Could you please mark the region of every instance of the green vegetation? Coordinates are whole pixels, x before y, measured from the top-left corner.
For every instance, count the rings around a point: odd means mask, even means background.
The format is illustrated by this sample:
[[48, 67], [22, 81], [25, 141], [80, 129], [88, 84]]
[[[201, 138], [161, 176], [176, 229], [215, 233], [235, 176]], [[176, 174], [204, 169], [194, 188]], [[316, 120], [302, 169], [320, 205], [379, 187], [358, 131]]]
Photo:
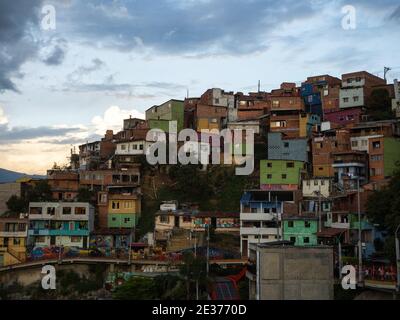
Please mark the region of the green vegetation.
[[392, 261], [395, 261], [394, 236], [395, 231], [400, 222], [400, 170], [397, 170], [394, 174], [389, 183], [388, 186], [380, 190], [376, 191], [368, 198], [366, 212], [368, 217], [372, 223], [377, 224], [384, 230], [387, 230], [390, 236], [386, 240], [384, 246], [385, 255]]
[[29, 202], [33, 202], [52, 201], [52, 195], [51, 188], [47, 181], [48, 180], [38, 180], [34, 186], [28, 186], [22, 197], [15, 196], [15, 195], [11, 196], [7, 203], [8, 210], [12, 213], [16, 213], [27, 212], [29, 207]]
[[393, 119], [394, 115], [391, 104], [391, 99], [387, 90], [383, 89], [377, 89], [372, 91], [370, 99], [368, 108], [367, 109], [367, 113], [373, 121]]

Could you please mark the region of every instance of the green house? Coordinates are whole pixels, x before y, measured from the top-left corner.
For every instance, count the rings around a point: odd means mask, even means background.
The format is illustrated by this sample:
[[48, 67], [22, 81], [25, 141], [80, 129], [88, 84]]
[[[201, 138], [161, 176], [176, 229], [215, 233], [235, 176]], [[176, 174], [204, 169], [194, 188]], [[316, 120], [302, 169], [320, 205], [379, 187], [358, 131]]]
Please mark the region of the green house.
[[300, 182], [301, 172], [304, 167], [305, 163], [301, 161], [279, 160], [260, 160], [260, 185], [299, 185]]
[[318, 218], [314, 217], [298, 217], [289, 217], [283, 218], [283, 239], [285, 240], [294, 242], [294, 245], [299, 246], [312, 246], [318, 244], [317, 238], [318, 226]]
[[170, 100], [160, 105], [152, 107], [146, 111], [146, 119], [148, 122], [151, 129], [160, 129], [165, 132], [169, 132], [169, 125], [170, 121], [177, 121], [177, 133], [183, 129], [184, 121], [184, 102], [180, 100]]
[[130, 229], [136, 226], [138, 221], [138, 215], [134, 214], [109, 214], [107, 218], [108, 218], [108, 228], [117, 228], [119, 229], [124, 228], [128, 228]]

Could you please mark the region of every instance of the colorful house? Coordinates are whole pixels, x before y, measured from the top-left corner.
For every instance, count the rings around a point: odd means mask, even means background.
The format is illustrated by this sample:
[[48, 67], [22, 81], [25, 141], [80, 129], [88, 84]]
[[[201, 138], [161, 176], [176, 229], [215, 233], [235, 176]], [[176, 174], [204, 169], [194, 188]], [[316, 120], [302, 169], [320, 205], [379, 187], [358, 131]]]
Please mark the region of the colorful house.
[[69, 247], [88, 248], [89, 236], [94, 227], [94, 207], [88, 203], [72, 202], [31, 202], [29, 205], [29, 216], [28, 244], [33, 247], [39, 247], [60, 246]]
[[296, 246], [312, 246], [318, 244], [317, 238], [318, 224], [318, 219], [314, 216], [283, 216], [283, 239], [292, 242]]
[[177, 133], [183, 129], [184, 119], [184, 101], [172, 99], [158, 106], [154, 106], [146, 110], [146, 119], [151, 129], [160, 129], [165, 132], [169, 132], [169, 125], [170, 121], [177, 121]]
[[26, 260], [26, 250], [27, 234], [28, 220], [24, 214], [16, 216], [4, 216], [0, 218], [0, 267], [21, 263]]
[[141, 212], [141, 208], [140, 197], [135, 194], [109, 194], [108, 199], [108, 228], [132, 228], [136, 226]]
[[300, 184], [301, 176], [305, 166], [305, 163], [302, 161], [284, 160], [260, 160], [260, 186], [262, 190], [297, 190]]

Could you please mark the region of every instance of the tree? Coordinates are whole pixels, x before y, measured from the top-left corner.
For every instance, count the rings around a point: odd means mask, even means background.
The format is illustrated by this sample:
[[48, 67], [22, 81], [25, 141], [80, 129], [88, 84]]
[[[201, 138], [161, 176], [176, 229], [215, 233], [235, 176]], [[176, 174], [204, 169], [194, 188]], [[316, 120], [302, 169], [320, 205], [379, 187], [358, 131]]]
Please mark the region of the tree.
[[26, 201], [23, 199], [15, 195], [12, 195], [6, 203], [8, 210], [13, 213], [22, 213], [26, 211], [27, 205]]
[[79, 202], [88, 202], [94, 204], [95, 204], [96, 198], [96, 192], [87, 188], [80, 188], [78, 189], [77, 200]]
[[206, 262], [205, 258], [200, 256], [196, 257], [194, 255], [192, 252], [185, 252], [183, 256], [183, 263], [180, 267], [180, 275], [185, 279], [186, 283], [186, 289], [187, 301], [194, 298], [193, 294], [197, 290], [192, 290], [193, 284], [197, 283], [202, 291], [206, 291], [206, 287], [208, 283], [208, 277], [206, 273]]
[[394, 115], [391, 104], [391, 99], [387, 90], [383, 89], [376, 89], [372, 91], [369, 102], [367, 110], [368, 115], [371, 117], [371, 120], [384, 120], [393, 119]]
[[381, 229], [388, 231], [390, 236], [385, 240], [384, 248], [385, 256], [392, 260], [395, 258], [394, 239], [394, 234], [398, 225], [400, 224], [400, 170], [397, 170], [392, 177], [387, 187], [383, 188], [382, 190], [376, 191], [369, 197], [367, 202], [366, 213], [371, 222], [379, 225]]
[[122, 285], [116, 288], [116, 289], [112, 297], [118, 300], [153, 300], [157, 299], [157, 290], [155, 282], [152, 278], [144, 277], [132, 277], [126, 282]]

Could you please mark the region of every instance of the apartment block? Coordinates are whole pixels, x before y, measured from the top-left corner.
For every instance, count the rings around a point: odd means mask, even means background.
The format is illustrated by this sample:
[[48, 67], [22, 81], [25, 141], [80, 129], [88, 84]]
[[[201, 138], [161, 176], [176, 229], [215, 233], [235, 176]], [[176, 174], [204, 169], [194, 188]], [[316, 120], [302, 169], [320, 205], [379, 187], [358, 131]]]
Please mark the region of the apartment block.
[[288, 215], [283, 215], [282, 219], [283, 221], [283, 240], [290, 241], [293, 245], [298, 246], [316, 246], [318, 243], [317, 239], [318, 225], [318, 218], [314, 215], [310, 215], [302, 214], [301, 216], [299, 215], [294, 216]]
[[240, 220], [241, 252], [242, 256], [248, 256], [250, 244], [263, 243], [276, 241], [282, 239], [281, 217], [283, 213], [290, 205], [295, 206], [297, 199], [296, 193], [292, 191], [274, 191], [250, 190], [243, 193], [240, 203]]
[[23, 213], [19, 215], [9, 215], [0, 217], [0, 267], [7, 266], [24, 262], [26, 259], [27, 233], [28, 229], [28, 220]]
[[363, 107], [368, 106], [371, 94], [374, 86], [386, 85], [386, 80], [379, 77], [373, 75], [365, 71], [355, 72], [342, 75], [342, 87], [340, 91], [340, 108], [345, 109], [343, 108]]
[[149, 125], [150, 129], [160, 129], [165, 132], [169, 132], [170, 121], [176, 121], [177, 127], [176, 126], [177, 133], [183, 129], [184, 119], [184, 101], [172, 99], [160, 105], [149, 108], [146, 112], [146, 119]]
[[275, 160], [293, 160], [305, 162], [309, 162], [309, 148], [307, 139], [287, 139], [282, 133], [274, 132], [272, 133], [268, 133], [268, 159]]
[[114, 135], [112, 130], [107, 130], [105, 136], [99, 141], [88, 143], [79, 146], [79, 170], [86, 170], [99, 169], [102, 164], [106, 161], [114, 154], [115, 148], [114, 139]]
[[77, 172], [68, 170], [61, 170], [53, 169], [47, 171], [47, 181], [51, 188], [52, 193], [52, 197], [54, 200], [65, 201], [71, 201], [76, 198], [79, 188], [79, 175]]
[[242, 92], [238, 92], [235, 96], [235, 103], [237, 107], [238, 120], [243, 120], [254, 119], [260, 117], [269, 112], [271, 104], [270, 98], [268, 93], [264, 92], [260, 92], [250, 93], [248, 95], [244, 95]]
[[120, 194], [114, 194], [110, 193], [108, 196], [108, 211], [107, 222], [108, 220], [107, 228], [116, 228], [121, 229], [126, 228], [131, 229], [137, 225], [141, 212], [141, 200], [140, 196], [134, 193], [128, 194], [124, 193]]
[[301, 182], [301, 178], [305, 168], [305, 163], [301, 161], [287, 160], [260, 160], [260, 186], [262, 190], [297, 190], [299, 187]]
[[88, 203], [70, 202], [33, 202], [29, 204], [29, 213], [28, 217], [29, 221], [28, 239], [28, 243], [33, 246], [43, 247], [54, 246], [74, 247], [83, 248], [88, 248], [89, 236], [94, 227], [94, 207]]
[[323, 132], [320, 136], [314, 137], [312, 141], [313, 173], [313, 177], [334, 177], [334, 170], [332, 166], [333, 162], [333, 153], [336, 152], [346, 151], [350, 150], [350, 140], [349, 131], [345, 129], [338, 129], [336, 130], [332, 129]]

